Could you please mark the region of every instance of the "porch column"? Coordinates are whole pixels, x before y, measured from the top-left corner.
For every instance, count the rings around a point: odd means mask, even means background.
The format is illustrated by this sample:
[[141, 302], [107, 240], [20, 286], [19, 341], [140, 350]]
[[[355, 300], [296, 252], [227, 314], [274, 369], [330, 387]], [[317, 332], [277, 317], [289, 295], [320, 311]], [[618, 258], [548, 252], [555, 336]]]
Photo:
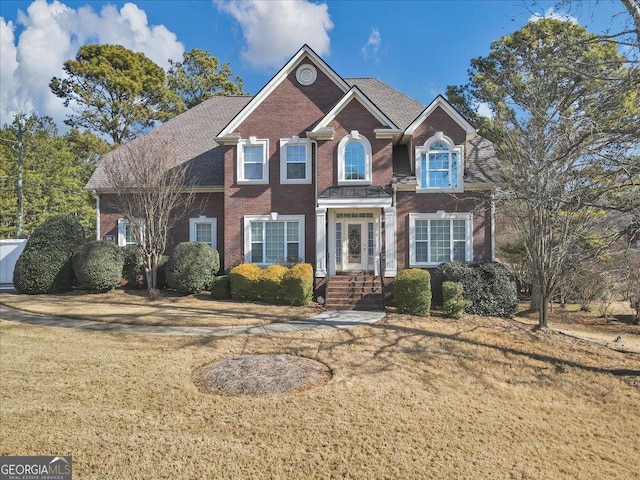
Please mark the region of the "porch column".
[[396, 208], [392, 206], [384, 208], [385, 226], [385, 264], [384, 277], [395, 277], [397, 272], [396, 243]]
[[326, 277], [327, 273], [326, 254], [326, 217], [327, 207], [318, 207], [316, 210], [316, 271], [315, 275], [317, 278], [322, 277]]

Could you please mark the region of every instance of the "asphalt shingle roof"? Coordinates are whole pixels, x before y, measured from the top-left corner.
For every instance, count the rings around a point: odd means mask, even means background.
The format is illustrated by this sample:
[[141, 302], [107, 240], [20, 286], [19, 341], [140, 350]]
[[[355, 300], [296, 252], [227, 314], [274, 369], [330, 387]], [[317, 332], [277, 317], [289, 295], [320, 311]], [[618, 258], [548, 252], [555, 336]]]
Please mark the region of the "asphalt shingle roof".
[[[200, 187], [216, 187], [224, 185], [224, 168], [223, 149], [214, 140], [218, 133], [248, 104], [252, 97], [246, 96], [216, 96], [186, 111], [147, 134], [132, 141], [131, 145], [148, 141], [166, 141], [175, 147], [176, 164], [190, 163], [190, 171], [193, 185]], [[406, 129], [423, 111], [425, 107], [420, 103], [376, 78], [350, 78], [345, 80], [349, 85], [358, 87], [365, 95], [401, 129]], [[467, 142], [466, 155], [466, 166], [464, 179], [466, 183], [496, 183], [500, 182], [499, 165], [492, 143], [480, 136], [476, 136]], [[416, 184], [411, 169], [411, 156], [406, 145], [395, 145], [393, 149], [393, 166], [394, 182], [402, 184]], [[108, 189], [109, 185], [104, 166], [115, 159], [113, 152], [103, 156], [100, 163], [86, 185], [86, 189], [99, 191]], [[339, 192], [330, 192], [333, 196]]]
[[425, 108], [425, 106], [385, 83], [375, 78], [346, 78], [345, 81], [352, 86], [356, 86], [391, 120], [401, 129], [406, 129], [422, 112]]
[[[129, 143], [133, 145], [147, 141], [165, 140], [175, 147], [176, 163], [181, 164], [191, 162], [190, 171], [193, 178], [194, 185], [199, 187], [220, 186], [224, 184], [223, 150], [214, 140], [218, 133], [252, 98], [248, 96], [215, 96], [186, 111], [160, 126], [148, 134], [133, 140]], [[105, 172], [105, 165], [114, 159], [113, 152], [102, 156], [100, 163], [89, 180], [85, 188], [89, 190], [99, 190], [108, 189], [109, 184]]]

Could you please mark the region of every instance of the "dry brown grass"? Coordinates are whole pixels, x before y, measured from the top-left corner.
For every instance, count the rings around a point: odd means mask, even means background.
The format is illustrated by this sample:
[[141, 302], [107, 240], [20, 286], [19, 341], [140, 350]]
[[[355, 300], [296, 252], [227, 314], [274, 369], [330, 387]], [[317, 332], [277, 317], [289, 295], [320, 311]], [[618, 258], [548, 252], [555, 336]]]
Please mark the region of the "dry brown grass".
[[219, 301], [211, 299], [210, 294], [194, 295], [181, 295], [168, 291], [162, 291], [159, 299], [151, 301], [144, 290], [116, 290], [106, 293], [71, 292], [55, 295], [24, 295], [8, 293], [0, 293], [0, 303], [15, 308], [30, 312], [97, 321], [144, 325], [181, 326], [234, 326], [257, 325], [303, 319], [320, 313], [318, 309], [311, 307], [276, 306], [250, 302]]
[[205, 365], [195, 371], [193, 377], [194, 383], [202, 392], [226, 395], [251, 395], [270, 394], [306, 390], [328, 381], [331, 377], [331, 371], [327, 366], [315, 360], [299, 356], [279, 354], [263, 354], [261, 355], [241, 355], [228, 358]]
[[[0, 322], [0, 454], [73, 454], [75, 475], [83, 479], [309, 478], [444, 479], [631, 479], [639, 472], [638, 439], [640, 356], [622, 353], [553, 332], [533, 332], [530, 326], [518, 322], [469, 316], [458, 322], [437, 318], [425, 319], [391, 314], [380, 324], [343, 330], [263, 336], [187, 337], [92, 332]], [[237, 355], [281, 353], [316, 359], [330, 367], [334, 375], [327, 385], [301, 392], [250, 397], [228, 397], [201, 393], [192, 381], [192, 373], [203, 365]]]

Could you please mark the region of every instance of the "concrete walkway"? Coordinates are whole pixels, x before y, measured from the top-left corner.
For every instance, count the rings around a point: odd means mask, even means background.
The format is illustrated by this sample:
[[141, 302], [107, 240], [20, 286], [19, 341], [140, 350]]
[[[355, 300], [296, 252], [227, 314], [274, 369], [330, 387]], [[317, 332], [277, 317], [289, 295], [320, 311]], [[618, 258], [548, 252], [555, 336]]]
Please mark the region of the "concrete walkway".
[[0, 305], [0, 320], [12, 321], [26, 324], [35, 325], [120, 333], [170, 334], [175, 335], [207, 335], [214, 336], [275, 334], [349, 328], [354, 326], [374, 323], [384, 318], [386, 312], [350, 311], [346, 310], [336, 311], [328, 311], [308, 319], [254, 326], [231, 326], [209, 327], [134, 325], [125, 324], [101, 322], [50, 316], [25, 312]]

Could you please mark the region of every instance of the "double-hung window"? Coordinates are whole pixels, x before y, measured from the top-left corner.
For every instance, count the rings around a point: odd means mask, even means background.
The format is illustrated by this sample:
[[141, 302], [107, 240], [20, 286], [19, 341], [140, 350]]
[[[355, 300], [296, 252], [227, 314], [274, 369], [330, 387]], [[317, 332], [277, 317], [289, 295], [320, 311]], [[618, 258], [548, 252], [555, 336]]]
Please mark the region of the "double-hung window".
[[435, 266], [443, 262], [456, 261], [471, 261], [473, 257], [473, 244], [472, 213], [456, 213], [448, 214], [440, 212], [435, 214], [410, 214], [410, 265], [415, 267], [426, 266]]
[[137, 245], [136, 232], [134, 229], [139, 229], [140, 235], [140, 240], [144, 240], [144, 224], [142, 220], [137, 219], [131, 224], [127, 218], [120, 218], [118, 221], [118, 245], [120, 246]]
[[274, 214], [267, 216], [244, 216], [244, 223], [245, 237], [244, 241], [245, 251], [245, 261], [262, 265], [267, 265], [300, 262], [304, 260], [304, 215], [280, 215]]
[[237, 184], [269, 184], [269, 178], [268, 145], [268, 139], [257, 139], [251, 136], [248, 140], [240, 140], [238, 147], [237, 170]]
[[463, 163], [463, 147], [455, 145], [452, 140], [442, 134], [442, 131], [438, 133], [426, 141], [422, 147], [416, 148], [416, 175], [418, 182], [418, 190], [426, 191], [429, 190], [448, 190], [459, 191], [462, 189]]
[[354, 130], [348, 135], [342, 138], [338, 145], [338, 184], [343, 185], [370, 185], [372, 174], [372, 151], [370, 142], [365, 137]]
[[217, 245], [217, 219], [208, 217], [202, 215], [197, 218], [190, 218], [189, 223], [189, 240], [192, 242], [200, 242], [209, 244], [213, 248], [215, 249]]
[[307, 139], [303, 139], [296, 136], [289, 139], [280, 139], [280, 178], [282, 184], [307, 184], [311, 183], [311, 142]]

